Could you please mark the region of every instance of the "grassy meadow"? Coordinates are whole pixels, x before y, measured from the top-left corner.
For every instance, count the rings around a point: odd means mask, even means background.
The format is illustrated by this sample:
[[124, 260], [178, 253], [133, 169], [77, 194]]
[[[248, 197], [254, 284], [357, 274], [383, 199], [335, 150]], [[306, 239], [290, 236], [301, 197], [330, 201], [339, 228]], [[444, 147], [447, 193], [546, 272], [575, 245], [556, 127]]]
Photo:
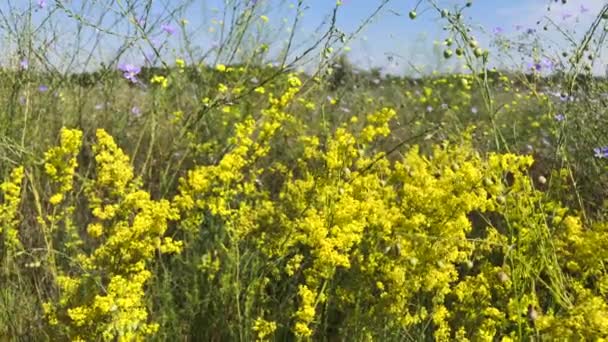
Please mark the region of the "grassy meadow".
[[[0, 341], [603, 341], [608, 339], [608, 80], [601, 72], [608, 28], [608, 4], [570, 33], [549, 19], [514, 36], [481, 32], [467, 13], [477, 2], [424, 0], [408, 3], [400, 18], [409, 22], [431, 17], [443, 28], [441, 42], [427, 44], [442, 65], [460, 65], [463, 72], [446, 69], [402, 75], [360, 66], [349, 59], [349, 46], [397, 2], [381, 0], [352, 32], [342, 32], [336, 18], [356, 1], [336, 1], [310, 38], [295, 34], [304, 19], [308, 1], [222, 0], [216, 9], [204, 7], [202, 30], [214, 40], [197, 47], [198, 35], [184, 15], [205, 1], [164, 2], [155, 0], [51, 1], [37, 0], [0, 4], [0, 27], [4, 49], [0, 72]], [[566, 40], [567, 48], [556, 49], [552, 41], [542, 39], [543, 32], [553, 32]], [[507, 62], [519, 58], [528, 62], [523, 68]], [[277, 8], [292, 14], [282, 21]], [[553, 10], [568, 4], [550, 1]]]

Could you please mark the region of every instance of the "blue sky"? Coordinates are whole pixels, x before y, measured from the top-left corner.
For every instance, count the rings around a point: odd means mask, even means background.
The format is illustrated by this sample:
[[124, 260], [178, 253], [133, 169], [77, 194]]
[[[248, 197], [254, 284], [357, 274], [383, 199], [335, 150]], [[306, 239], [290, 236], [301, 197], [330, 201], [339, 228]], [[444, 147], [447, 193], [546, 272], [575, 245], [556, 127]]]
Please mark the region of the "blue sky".
[[[23, 22], [24, 18], [19, 10], [8, 11], [8, 5], [12, 3], [15, 9], [34, 8], [34, 23], [42, 22], [51, 13], [51, 18], [37, 34], [36, 38], [39, 44], [50, 42], [49, 51], [50, 59], [65, 65], [63, 59], [75, 54], [81, 59], [98, 62], [112, 56], [124, 42], [119, 36], [134, 29], [127, 19], [115, 20], [128, 3], [136, 4], [134, 12], [141, 13], [148, 0], [99, 1], [79, 0], [47, 0], [45, 8], [38, 8], [38, 0], [0, 0], [0, 8], [5, 16], [14, 17]], [[389, 0], [385, 8], [361, 33], [355, 41], [349, 43], [349, 58], [362, 68], [381, 67], [387, 72], [402, 73], [411, 70], [411, 65], [429, 69], [445, 69], [447, 64], [440, 57], [442, 47], [434, 45], [434, 41], [440, 41], [448, 36], [441, 29], [444, 24], [436, 12], [430, 9], [427, 0], [423, 0], [417, 10], [418, 16], [417, 20], [409, 20], [408, 13], [418, 1], [414, 0]], [[545, 54], [552, 56], [567, 48], [566, 40], [554, 29], [544, 32], [536, 22], [548, 17], [562, 29], [578, 37], [606, 0], [569, 0], [567, 5], [556, 4], [551, 0], [474, 0], [472, 7], [467, 9], [465, 14], [482, 46], [488, 46], [495, 35], [491, 32], [497, 27], [501, 27], [504, 37], [517, 38], [528, 28], [536, 28], [547, 48]], [[219, 39], [218, 30], [224, 1], [233, 2], [238, 0], [190, 0], [193, 4], [186, 9], [171, 16], [167, 12], [188, 1], [160, 0], [151, 0], [152, 4], [151, 14], [161, 22], [177, 26], [180, 19], [188, 19], [188, 37], [203, 53], [212, 48], [213, 42]], [[257, 14], [268, 16], [270, 22], [261, 27], [274, 33], [265, 36], [266, 41], [280, 48], [289, 34], [286, 30], [287, 24], [293, 20], [297, 0], [258, 0]], [[317, 35], [315, 28], [326, 19], [335, 5], [335, 0], [303, 0], [305, 9], [302, 14], [301, 24], [295, 36], [299, 42], [311, 41]], [[337, 23], [338, 28], [347, 33], [354, 31], [368, 15], [376, 9], [383, 0], [344, 0], [339, 12]], [[155, 44], [164, 44], [165, 54], [177, 57], [183, 53], [181, 32], [173, 36], [160, 32], [155, 32]], [[77, 45], [74, 14], [94, 23], [102, 15], [106, 15], [100, 26], [101, 30], [85, 26], [82, 37], [88, 38], [83, 44]], [[121, 58], [127, 62], [140, 63], [146, 50], [144, 43], [142, 49], [133, 48]], [[464, 4], [466, 0], [435, 0], [441, 7], [450, 9]], [[56, 7], [59, 2], [74, 15], [70, 19], [65, 10]], [[100, 44], [94, 45], [95, 39], [88, 39], [98, 34], [101, 38]], [[95, 51], [90, 60], [86, 58], [93, 47]], [[6, 31], [0, 19], [0, 31]], [[387, 59], [388, 55], [394, 56], [391, 63]], [[552, 3], [549, 13], [546, 7]]]
[[[407, 62], [434, 67], [445, 62], [433, 53], [433, 42], [442, 40], [448, 36], [442, 29], [443, 23], [437, 14], [423, 2], [417, 10], [418, 16], [416, 20], [408, 19], [408, 12], [414, 9], [416, 1], [391, 1], [381, 16], [372, 23], [353, 47], [351, 58], [363, 65], [381, 65], [399, 73]], [[465, 12], [468, 22], [476, 29], [478, 40], [487, 47], [494, 36], [492, 32], [497, 27], [501, 29], [505, 37], [513, 38], [517, 37], [528, 28], [536, 29], [541, 36], [554, 49], [549, 54], [557, 54], [567, 46], [562, 36], [554, 30], [542, 31], [543, 24], [537, 25], [539, 20], [546, 24], [548, 18], [576, 37], [580, 37], [582, 30], [586, 28], [605, 2], [604, 0], [569, 0], [567, 5], [546, 0], [476, 0]], [[378, 0], [348, 0], [343, 6], [339, 24], [351, 30], [367, 14], [371, 12], [378, 4]], [[313, 0], [310, 8], [316, 7], [317, 14], [327, 11], [333, 1]], [[465, 1], [460, 0], [438, 1], [442, 8], [451, 8], [464, 5]], [[394, 58], [395, 63], [402, 59], [401, 65], [391, 66], [386, 59], [386, 54], [395, 54], [404, 58]]]

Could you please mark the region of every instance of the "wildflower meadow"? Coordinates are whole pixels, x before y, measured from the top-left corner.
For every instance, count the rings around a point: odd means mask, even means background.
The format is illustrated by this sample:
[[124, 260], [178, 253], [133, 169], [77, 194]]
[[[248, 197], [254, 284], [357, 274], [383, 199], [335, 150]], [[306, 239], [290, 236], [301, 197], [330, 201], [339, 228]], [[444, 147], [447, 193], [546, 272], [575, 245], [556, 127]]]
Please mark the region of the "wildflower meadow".
[[464, 0], [0, 0], [0, 242], [0, 341], [608, 341], [608, 4], [603, 1], [561, 0], [468, 1]]

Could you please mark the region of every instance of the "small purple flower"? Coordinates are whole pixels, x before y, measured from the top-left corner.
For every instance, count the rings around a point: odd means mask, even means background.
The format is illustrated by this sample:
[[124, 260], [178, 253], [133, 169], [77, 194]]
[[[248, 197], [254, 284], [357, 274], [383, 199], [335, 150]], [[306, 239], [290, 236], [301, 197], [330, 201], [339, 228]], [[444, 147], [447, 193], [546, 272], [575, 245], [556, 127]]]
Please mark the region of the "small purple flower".
[[170, 24], [166, 23], [161, 25], [161, 29], [166, 32], [166, 33], [170, 35], [174, 35], [176, 32], [177, 31], [175, 27]]
[[526, 33], [529, 35], [531, 35], [535, 33], [535, 29], [531, 28], [527, 29]]
[[562, 114], [556, 114], [558, 115], [554, 115], [556, 116], [554, 117], [556, 121], [561, 122], [565, 119], [565, 116]]
[[22, 96], [19, 97], [19, 102], [21, 105], [25, 105], [27, 102], [27, 101], [26, 97]]
[[605, 147], [599, 147], [593, 149], [595, 158], [608, 159], [608, 146], [603, 146]]
[[474, 106], [471, 108], [471, 113], [476, 114], [478, 113], [478, 108]]
[[528, 64], [528, 69], [532, 71], [539, 72], [542, 70], [542, 65], [540, 63], [536, 62], [531, 62], [529, 63]]
[[493, 29], [493, 33], [496, 35], [501, 35], [504, 31], [505, 30], [501, 27], [496, 27]]
[[588, 8], [581, 4], [580, 7], [580, 13], [583, 14], [589, 11], [589, 8]]
[[541, 61], [541, 65], [547, 70], [552, 70], [554, 66], [554, 62], [547, 58], [543, 58]]
[[571, 13], [563, 13], [562, 16], [562, 20], [566, 20], [573, 16]]
[[523, 26], [518, 24], [516, 25], [515, 26], [515, 30], [517, 31], [521, 31], [519, 30], [523, 29]]
[[43, 93], [48, 91], [49, 90], [48, 86], [44, 85], [40, 85], [38, 88], [38, 91]]
[[141, 115], [141, 111], [140, 107], [136, 106], [134, 106], [131, 108], [131, 112], [135, 117], [139, 117]]
[[429, 106], [426, 107], [426, 111], [430, 113], [431, 112], [433, 111], [433, 107], [429, 105]]
[[24, 60], [21, 60], [19, 64], [21, 69], [23, 70], [27, 70], [29, 67], [29, 63], [27, 59], [22, 59]]
[[123, 72], [123, 77], [133, 83], [137, 83], [138, 82], [137, 75], [141, 72], [141, 68], [137, 66], [130, 64], [120, 64], [118, 67], [119, 70]]
[[38, 0], [37, 2], [38, 6], [40, 9], [44, 9], [47, 5], [47, 0]]

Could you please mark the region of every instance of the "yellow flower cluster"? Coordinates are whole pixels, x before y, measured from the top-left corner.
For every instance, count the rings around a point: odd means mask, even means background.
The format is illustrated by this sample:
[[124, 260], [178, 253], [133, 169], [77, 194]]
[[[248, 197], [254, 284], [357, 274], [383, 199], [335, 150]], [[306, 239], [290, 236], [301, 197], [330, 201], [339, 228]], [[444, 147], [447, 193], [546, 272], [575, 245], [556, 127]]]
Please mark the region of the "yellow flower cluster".
[[0, 237], [4, 237], [4, 244], [6, 251], [13, 252], [13, 253], [22, 249], [22, 245], [19, 239], [19, 224], [18, 217], [21, 201], [21, 186], [24, 174], [24, 167], [18, 167], [13, 169], [8, 180], [0, 184], [0, 197], [3, 201], [0, 201]]
[[123, 341], [139, 340], [157, 330], [158, 324], [149, 323], [145, 299], [144, 286], [152, 274], [146, 267], [154, 258], [156, 252], [167, 253], [180, 252], [181, 244], [163, 236], [167, 228], [167, 221], [178, 219], [178, 215], [167, 200], [153, 201], [147, 192], [139, 189], [138, 182], [133, 179], [133, 171], [128, 158], [117, 146], [111, 136], [102, 130], [97, 130], [97, 142], [93, 147], [96, 164], [96, 178], [86, 186], [86, 194], [94, 219], [87, 228], [90, 238], [94, 240], [96, 248], [89, 253], [83, 251], [75, 257], [82, 271], [78, 274], [62, 274], [57, 279], [61, 297], [54, 303], [47, 304], [46, 309], [50, 322], [61, 323], [68, 327], [68, 335], [77, 340], [88, 340], [101, 337], [105, 340], [117, 339]]
[[263, 341], [270, 340], [270, 338], [276, 330], [277, 326], [275, 322], [270, 322], [265, 320], [261, 318], [257, 318], [254, 323], [253, 330], [257, 335], [256, 337], [257, 341]]
[[[268, 94], [270, 105], [255, 122], [251, 117], [237, 125], [230, 149], [216, 165], [197, 167], [183, 179], [175, 203], [183, 214], [182, 228], [191, 234], [218, 218], [229, 239], [224, 245], [234, 249], [236, 254], [251, 252], [240, 248], [254, 246], [274, 280], [255, 291], [266, 291], [268, 284], [288, 282], [298, 291], [290, 297], [292, 310], [284, 320], [291, 322], [292, 333], [302, 338], [313, 337], [328, 312], [324, 311], [328, 302], [341, 314], [340, 327], [372, 337], [385, 336], [386, 331], [414, 331], [428, 329], [436, 340], [515, 340], [540, 333], [548, 337], [565, 334], [563, 327], [587, 333], [568, 335], [574, 338], [592, 338], [604, 336], [605, 293], [591, 293], [585, 282], [571, 283], [561, 267], [568, 264], [571, 272], [588, 272], [588, 281], [598, 281], [601, 289], [608, 289], [608, 278], [599, 264], [607, 258], [600, 250], [606, 243], [601, 227], [586, 233], [580, 222], [557, 203], [547, 201], [542, 192], [535, 189], [526, 172], [534, 162], [530, 156], [490, 153], [482, 156], [474, 147], [468, 133], [459, 145], [446, 143], [435, 146], [428, 155], [415, 146], [406, 152], [401, 160], [391, 161], [383, 153], [374, 151], [374, 140], [390, 134], [390, 121], [397, 113], [387, 107], [366, 116], [362, 124], [355, 118], [340, 126], [328, 137], [306, 135], [307, 125], [289, 113], [290, 105], [307, 102], [293, 100], [302, 82], [291, 75], [286, 92], [278, 97]], [[299, 144], [292, 169], [277, 161], [264, 168], [256, 162], [274, 152], [273, 138], [281, 128], [291, 143]], [[201, 268], [201, 272], [220, 273], [228, 263], [228, 256], [219, 249], [213, 253], [216, 267]], [[546, 260], [541, 257], [556, 253], [568, 260]], [[298, 132], [289, 137], [288, 122], [298, 125]], [[259, 180], [271, 180], [273, 191]], [[256, 321], [254, 332], [261, 332], [261, 321]], [[567, 228], [568, 234], [551, 234]], [[266, 305], [263, 296], [254, 299]], [[595, 245], [590, 254], [582, 251]]]
[[168, 87], [168, 80], [165, 76], [159, 75], [154, 75], [150, 80], [151, 83], [153, 84], [157, 84], [163, 88], [163, 89]]
[[50, 198], [49, 202], [54, 205], [59, 204], [64, 198], [65, 194], [72, 190], [74, 173], [78, 165], [77, 160], [77, 156], [81, 147], [82, 131], [63, 128], [60, 134], [60, 142], [59, 146], [49, 149], [45, 154], [45, 170], [50, 179], [57, 184], [58, 188], [54, 195]]
[[[385, 154], [377, 141], [391, 134], [391, 122], [398, 112], [385, 106], [353, 118], [321, 135], [306, 120], [293, 114], [296, 108], [307, 115], [318, 107], [301, 95], [302, 80], [295, 73], [282, 78], [283, 90], [267, 84], [255, 91], [267, 106], [253, 114], [231, 104], [216, 106], [209, 97], [202, 100], [208, 109], [236, 119], [225, 142], [208, 141], [198, 151], [222, 152], [214, 162], [195, 166], [186, 172], [172, 201], [152, 199], [135, 176], [129, 159], [105, 131], [97, 131], [93, 152], [95, 164], [94, 179], [85, 180], [84, 194], [90, 214], [78, 233], [87, 246], [68, 256], [73, 265], [57, 262], [58, 273], [54, 279], [58, 295], [43, 306], [50, 324], [61, 327], [60, 336], [80, 340], [143, 340], [161, 328], [149, 314], [145, 294], [151, 278], [155, 253], [183, 253], [175, 259], [189, 271], [195, 281], [180, 283], [196, 306], [204, 301], [222, 309], [239, 339], [270, 340], [287, 336], [302, 339], [321, 339], [330, 333], [368, 340], [401, 340], [405, 331], [439, 341], [508, 341], [534, 339], [598, 340], [608, 337], [608, 273], [604, 266], [608, 256], [608, 224], [585, 225], [577, 215], [535, 188], [528, 174], [533, 158], [509, 153], [481, 153], [474, 146], [471, 132], [459, 135], [457, 144], [451, 142], [399, 150], [399, 156]], [[45, 154], [45, 169], [61, 196], [50, 201], [58, 207], [71, 192], [81, 132], [64, 129], [60, 145]], [[23, 170], [16, 169], [10, 181], [3, 184], [2, 228], [15, 227]], [[421, 103], [437, 105], [433, 88], [423, 88]], [[176, 222], [176, 235], [184, 238], [184, 245], [166, 236], [169, 222]], [[216, 90], [226, 96], [241, 88], [220, 84]], [[462, 77], [463, 89], [471, 88], [469, 77]], [[229, 68], [219, 64], [216, 71], [229, 73]], [[204, 290], [218, 288], [214, 293], [201, 294]], [[184, 113], [174, 112], [174, 117], [180, 119]], [[471, 105], [468, 97], [460, 105]]]

